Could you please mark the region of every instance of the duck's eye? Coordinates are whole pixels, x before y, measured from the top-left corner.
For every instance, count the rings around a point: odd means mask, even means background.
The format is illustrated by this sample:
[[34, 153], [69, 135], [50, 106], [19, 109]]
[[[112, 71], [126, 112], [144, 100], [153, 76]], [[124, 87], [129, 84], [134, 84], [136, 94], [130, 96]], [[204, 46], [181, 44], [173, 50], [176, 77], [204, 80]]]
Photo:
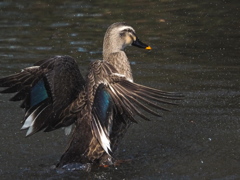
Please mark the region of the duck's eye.
[[119, 33], [121, 34], [120, 35], [121, 37], [126, 35], [126, 33], [127, 32], [123, 31]]

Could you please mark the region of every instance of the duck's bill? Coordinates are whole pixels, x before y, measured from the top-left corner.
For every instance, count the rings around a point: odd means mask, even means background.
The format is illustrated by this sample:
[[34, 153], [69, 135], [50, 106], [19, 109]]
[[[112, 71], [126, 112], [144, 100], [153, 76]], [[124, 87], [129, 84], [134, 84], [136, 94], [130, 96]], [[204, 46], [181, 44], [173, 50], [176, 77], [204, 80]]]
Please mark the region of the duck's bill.
[[150, 50], [153, 49], [149, 46], [143, 43], [137, 38], [135, 41], [133, 41], [132, 45], [137, 47], [146, 49]]

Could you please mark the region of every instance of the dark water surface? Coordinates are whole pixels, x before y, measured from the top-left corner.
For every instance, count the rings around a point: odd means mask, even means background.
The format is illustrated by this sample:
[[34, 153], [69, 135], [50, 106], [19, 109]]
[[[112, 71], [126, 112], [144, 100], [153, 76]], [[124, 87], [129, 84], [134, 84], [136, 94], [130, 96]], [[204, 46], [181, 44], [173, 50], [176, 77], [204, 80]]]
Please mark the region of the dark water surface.
[[23, 111], [18, 108], [19, 103], [8, 102], [9, 95], [0, 95], [0, 119], [1, 123], [0, 134], [0, 173], [1, 179], [121, 179], [240, 179], [240, 57], [240, 16], [239, 1], [227, 1], [213, 0], [209, 2], [184, 0], [136, 1], [92, 1], [88, 2], [80, 1], [22, 1], [6, 1], [0, 2], [0, 77], [5, 76], [18, 71], [45, 57], [68, 54], [76, 58], [79, 64], [81, 71], [85, 74], [90, 61], [101, 58], [102, 40], [106, 29], [111, 23], [119, 21], [126, 21], [135, 28], [140, 39], [154, 48], [149, 52], [131, 46], [126, 50], [132, 65], [135, 81], [142, 84], [170, 91], [182, 92], [186, 97], [171, 113], [165, 113], [163, 118], [155, 118], [150, 122], [141, 122], [131, 127], [128, 132], [119, 149], [119, 159], [132, 159], [131, 163], [127, 163], [115, 168], [97, 169], [89, 173], [85, 172], [61, 172], [50, 169], [51, 165], [56, 164], [65, 148], [68, 138], [64, 134], [63, 130], [47, 133], [40, 132], [28, 138], [24, 138], [26, 132], [19, 130], [21, 126], [20, 122], [23, 116]]

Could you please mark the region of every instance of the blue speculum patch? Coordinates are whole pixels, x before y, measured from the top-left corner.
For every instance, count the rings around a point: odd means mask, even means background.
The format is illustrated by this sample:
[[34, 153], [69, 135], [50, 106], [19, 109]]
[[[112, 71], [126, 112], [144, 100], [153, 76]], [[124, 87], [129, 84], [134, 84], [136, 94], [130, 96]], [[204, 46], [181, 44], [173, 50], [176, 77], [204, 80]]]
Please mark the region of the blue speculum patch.
[[31, 96], [30, 100], [31, 106], [32, 107], [38, 104], [44, 100], [48, 98], [48, 94], [43, 80], [42, 78], [41, 80], [39, 80], [35, 86], [31, 89]]
[[95, 103], [99, 117], [100, 120], [105, 120], [107, 117], [107, 113], [110, 103], [110, 98], [111, 100], [110, 94], [106, 91], [102, 89], [98, 91], [97, 90], [96, 96]]

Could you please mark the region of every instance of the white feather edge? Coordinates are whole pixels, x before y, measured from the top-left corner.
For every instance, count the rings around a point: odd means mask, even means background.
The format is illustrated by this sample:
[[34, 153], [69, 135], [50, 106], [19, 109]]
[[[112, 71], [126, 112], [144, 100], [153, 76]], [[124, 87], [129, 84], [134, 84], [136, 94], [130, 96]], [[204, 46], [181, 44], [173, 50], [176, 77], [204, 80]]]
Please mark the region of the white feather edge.
[[113, 73], [111, 74], [112, 76], [125, 77], [126, 79], [127, 80], [131, 82], [133, 82], [133, 80], [132, 79], [126, 78], [127, 77], [125, 75], [117, 73]]
[[38, 109], [39, 107], [35, 109], [28, 117], [25, 121], [21, 129], [21, 130], [26, 129], [30, 127], [32, 123], [35, 118], [34, 114]]
[[49, 106], [44, 107], [37, 115], [34, 115], [34, 113], [41, 107], [39, 107], [35, 110], [29, 115], [21, 129], [22, 130], [29, 128], [28, 129], [28, 130], [26, 134], [26, 136], [27, 136], [33, 132], [33, 130], [34, 124], [39, 115]]
[[100, 135], [100, 143], [102, 147], [107, 154], [111, 156], [109, 152], [110, 150], [110, 152], [112, 151], [110, 145], [110, 141], [108, 137], [106, 135], [100, 123], [93, 117], [94, 122], [92, 123], [96, 122], [95, 123], [97, 127], [95, 128], [97, 128]]
[[69, 135], [71, 133], [73, 125], [70, 125], [64, 128], [65, 135]]
[[28, 67], [21, 70], [22, 73], [25, 69], [26, 70], [37, 69], [41, 66], [30, 66], [32, 67]]
[[[36, 120], [39, 116], [48, 106], [47, 106], [43, 108], [37, 115], [32, 122], [26, 134], [26, 136], [27, 136], [32, 133], [34, 129], [33, 130], [34, 124]], [[38, 108], [37, 107], [37, 109], [38, 109]]]
[[120, 31], [127, 29], [129, 29], [133, 30], [134, 33], [136, 31], [130, 26], [125, 25], [118, 28], [119, 32]]

